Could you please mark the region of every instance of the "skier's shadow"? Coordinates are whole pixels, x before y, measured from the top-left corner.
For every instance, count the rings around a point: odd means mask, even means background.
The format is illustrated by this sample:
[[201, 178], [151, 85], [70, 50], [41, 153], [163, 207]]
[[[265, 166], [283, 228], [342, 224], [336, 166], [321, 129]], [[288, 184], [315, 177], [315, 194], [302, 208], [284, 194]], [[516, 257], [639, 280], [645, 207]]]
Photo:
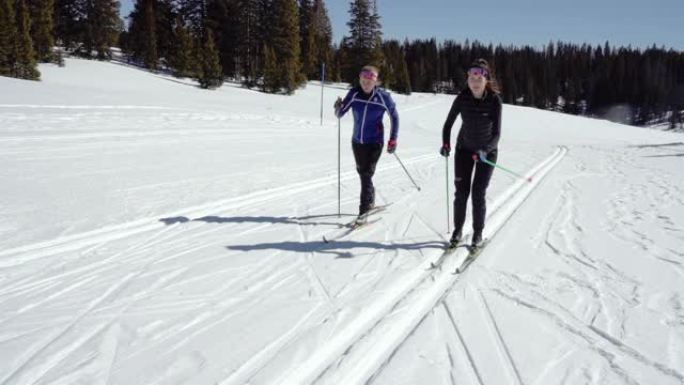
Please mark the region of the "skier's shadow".
[[444, 243], [435, 241], [412, 243], [386, 243], [370, 242], [348, 241], [336, 241], [328, 243], [321, 241], [304, 242], [286, 241], [284, 242], [264, 243], [249, 245], [238, 245], [226, 246], [226, 249], [240, 251], [279, 250], [293, 252], [309, 253], [312, 252], [336, 255], [336, 258], [352, 258], [356, 256], [351, 250], [356, 249], [369, 249], [393, 251], [404, 250], [444, 249]]
[[[333, 218], [338, 216], [338, 214], [323, 214], [316, 215], [297, 217], [253, 216], [238, 216], [234, 217], [206, 216], [199, 218], [192, 219], [183, 216], [177, 217], [162, 218], [158, 220], [167, 225], [196, 221], [217, 224], [240, 223], [260, 223], [283, 224], [293, 224], [307, 226], [318, 226], [323, 225], [327, 226], [344, 227], [344, 223], [328, 221], [316, 221], [313, 219], [326, 218]], [[341, 214], [342, 217], [356, 217], [352, 214]]]

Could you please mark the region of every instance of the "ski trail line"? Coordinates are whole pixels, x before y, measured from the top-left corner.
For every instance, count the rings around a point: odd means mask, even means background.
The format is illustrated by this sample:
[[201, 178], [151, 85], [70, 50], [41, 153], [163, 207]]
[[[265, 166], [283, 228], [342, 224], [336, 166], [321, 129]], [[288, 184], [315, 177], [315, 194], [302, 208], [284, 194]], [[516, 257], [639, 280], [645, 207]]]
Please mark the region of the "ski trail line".
[[[62, 237], [46, 241], [42, 241], [6, 250], [0, 252], [0, 268], [16, 266], [43, 257], [53, 255], [60, 252], [77, 250], [94, 244], [108, 242], [124, 238], [141, 233], [157, 229], [164, 225], [160, 223], [159, 218], [184, 217], [200, 217], [212, 215], [219, 211], [228, 211], [288, 196], [294, 195], [328, 186], [332, 183], [337, 181], [337, 175], [332, 175], [295, 183], [263, 191], [259, 191], [223, 200], [208, 203], [183, 209], [172, 213], [156, 215], [152, 217], [140, 219], [121, 224], [104, 227], [96, 230]], [[432, 160], [433, 156], [429, 155], [424, 155], [405, 160], [405, 164], [409, 164]], [[342, 179], [346, 180], [358, 177], [356, 170], [343, 173]], [[390, 164], [378, 168], [378, 171], [398, 169], [400, 165]]]
[[485, 311], [487, 320], [490, 327], [496, 335], [497, 344], [506, 356], [510, 372], [512, 372], [515, 378], [520, 385], [524, 385], [518, 369], [509, 350], [507, 345], [504, 340], [495, 318], [488, 303], [481, 290], [478, 289], [478, 293], [481, 300], [481, 305]]
[[[59, 329], [54, 333], [43, 340], [36, 348], [26, 352], [24, 357], [21, 358], [21, 363], [9, 372], [0, 382], [0, 384], [6, 384], [11, 380], [23, 376], [31, 361], [46, 351], [61, 338], [70, 332], [75, 325], [99, 305], [114, 295], [115, 295], [133, 279], [136, 274], [128, 274], [117, 282], [110, 286], [103, 294], [91, 301], [85, 309], [74, 317], [65, 327]], [[26, 383], [33, 383], [41, 377], [50, 369], [58, 363], [63, 357], [56, 360], [54, 357], [38, 367], [33, 367], [28, 375], [34, 378]], [[78, 341], [83, 341], [88, 340], [83, 338]]]
[[[452, 264], [444, 268], [442, 273], [438, 273], [434, 283], [428, 278], [432, 275], [428, 268], [433, 259], [438, 258], [440, 254], [436, 253], [433, 258], [427, 259], [405, 277], [397, 284], [389, 288], [353, 320], [329, 340], [325, 346], [311, 353], [308, 360], [283, 371], [282, 375], [275, 383], [285, 385], [317, 382], [348, 385], [357, 384], [366, 384], [384, 364], [413, 331], [421, 321], [443, 298], [459, 277], [450, 273], [456, 265]], [[500, 228], [541, 181], [546, 174], [565, 156], [567, 149], [560, 146], [553, 154], [539, 164], [532, 173], [534, 181], [530, 183], [522, 181], [513, 185], [510, 189], [495, 201], [490, 216], [492, 234]], [[451, 261], [463, 261], [467, 253], [463, 251], [451, 256]], [[395, 309], [402, 309], [402, 314], [392, 314]]]
[[458, 327], [454, 317], [446, 302], [442, 301], [441, 303], [444, 308], [445, 309], [450, 322], [453, 328], [456, 333], [465, 354], [468, 359], [469, 366], [471, 367], [474, 374], [477, 380], [480, 385], [485, 385], [475, 363], [471, 353], [466, 344], [465, 340]]

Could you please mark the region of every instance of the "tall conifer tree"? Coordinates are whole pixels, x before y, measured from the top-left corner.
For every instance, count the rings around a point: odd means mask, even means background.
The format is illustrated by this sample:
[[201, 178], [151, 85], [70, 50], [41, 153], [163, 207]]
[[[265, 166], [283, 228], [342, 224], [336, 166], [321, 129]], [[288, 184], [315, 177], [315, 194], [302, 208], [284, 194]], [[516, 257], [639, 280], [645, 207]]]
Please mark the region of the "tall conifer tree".
[[16, 16], [13, 3], [13, 0], [0, 0], [0, 76], [13, 76], [14, 72], [14, 68], [16, 61], [16, 36], [17, 32], [16, 25]]
[[[309, 79], [320, 79], [321, 63], [326, 63], [329, 72], [333, 69], [334, 65], [333, 61], [334, 55], [332, 44], [332, 29], [325, 5], [324, 0], [314, 0], [312, 8], [312, 12], [311, 25], [309, 29], [313, 40], [313, 47], [311, 55], [312, 63], [310, 70], [306, 73]], [[328, 80], [332, 77], [327, 76]]]
[[209, 89], [219, 88], [223, 83], [223, 72], [220, 63], [219, 55], [214, 40], [213, 33], [208, 30], [204, 45], [200, 51], [200, 70], [198, 80], [202, 88]]
[[269, 39], [275, 54], [276, 59], [279, 65], [279, 86], [285, 93], [290, 94], [300, 85], [303, 79], [301, 75], [300, 53], [299, 42], [299, 22], [297, 5], [295, 0], [273, 0], [272, 7], [274, 19], [271, 27]]
[[360, 68], [365, 65], [372, 64], [379, 67], [383, 65], [382, 42], [382, 36], [380, 20], [375, 3], [371, 4], [369, 0], [353, 0], [350, 4], [350, 9], [349, 11], [351, 18], [347, 24], [350, 29], [350, 34], [343, 39], [343, 47], [346, 59], [343, 74], [345, 80], [352, 83], [357, 82], [357, 75]]
[[31, 24], [31, 35], [36, 53], [37, 59], [42, 62], [49, 62], [53, 60], [54, 32], [53, 14], [54, 12], [54, 0], [33, 0], [30, 2]]
[[29, 11], [27, 6], [25, 0], [20, 0], [18, 4], [19, 8], [17, 14], [17, 54], [15, 66], [14, 76], [21, 79], [34, 80], [39, 80], [40, 74], [37, 68], [37, 64], [30, 34], [30, 22]]

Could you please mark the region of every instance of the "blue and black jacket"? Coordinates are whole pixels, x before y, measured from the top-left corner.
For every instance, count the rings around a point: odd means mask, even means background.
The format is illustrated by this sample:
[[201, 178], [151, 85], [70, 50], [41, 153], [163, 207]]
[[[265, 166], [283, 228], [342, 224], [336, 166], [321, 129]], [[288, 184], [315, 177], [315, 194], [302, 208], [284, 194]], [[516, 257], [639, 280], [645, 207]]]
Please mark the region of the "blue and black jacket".
[[341, 107], [336, 112], [336, 116], [340, 118], [351, 108], [353, 113], [354, 121], [354, 126], [352, 138], [353, 142], [364, 144], [378, 143], [382, 144], [384, 139], [384, 134], [383, 117], [386, 110], [389, 114], [391, 123], [390, 139], [397, 139], [399, 127], [399, 119], [395, 104], [390, 95], [386, 90], [375, 86], [373, 90], [370, 94], [365, 94], [360, 86], [356, 86], [350, 90], [343, 100]]

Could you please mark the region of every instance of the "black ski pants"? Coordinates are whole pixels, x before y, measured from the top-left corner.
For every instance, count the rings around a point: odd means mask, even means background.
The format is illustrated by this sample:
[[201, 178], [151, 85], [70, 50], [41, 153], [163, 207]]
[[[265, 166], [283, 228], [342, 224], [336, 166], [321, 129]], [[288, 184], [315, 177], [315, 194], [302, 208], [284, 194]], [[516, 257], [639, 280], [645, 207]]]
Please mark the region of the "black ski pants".
[[375, 190], [373, 185], [372, 178], [375, 172], [376, 166], [382, 152], [383, 144], [379, 143], [364, 144], [352, 142], [352, 147], [356, 164], [356, 168], [360, 178], [361, 188], [359, 210], [359, 214], [362, 214], [369, 210], [375, 202]]
[[[472, 158], [475, 152], [462, 149], [457, 149], [455, 155], [455, 189], [454, 212], [454, 228], [455, 232], [461, 232], [465, 221], [466, 211], [468, 198], [472, 189], [473, 225], [473, 230], [480, 233], [484, 228], [486, 213], [486, 191], [493, 172], [494, 167], [480, 161], [476, 161]], [[497, 159], [497, 151], [495, 150], [486, 155], [488, 160], [495, 163]], [[473, 178], [473, 169], [475, 170]]]

